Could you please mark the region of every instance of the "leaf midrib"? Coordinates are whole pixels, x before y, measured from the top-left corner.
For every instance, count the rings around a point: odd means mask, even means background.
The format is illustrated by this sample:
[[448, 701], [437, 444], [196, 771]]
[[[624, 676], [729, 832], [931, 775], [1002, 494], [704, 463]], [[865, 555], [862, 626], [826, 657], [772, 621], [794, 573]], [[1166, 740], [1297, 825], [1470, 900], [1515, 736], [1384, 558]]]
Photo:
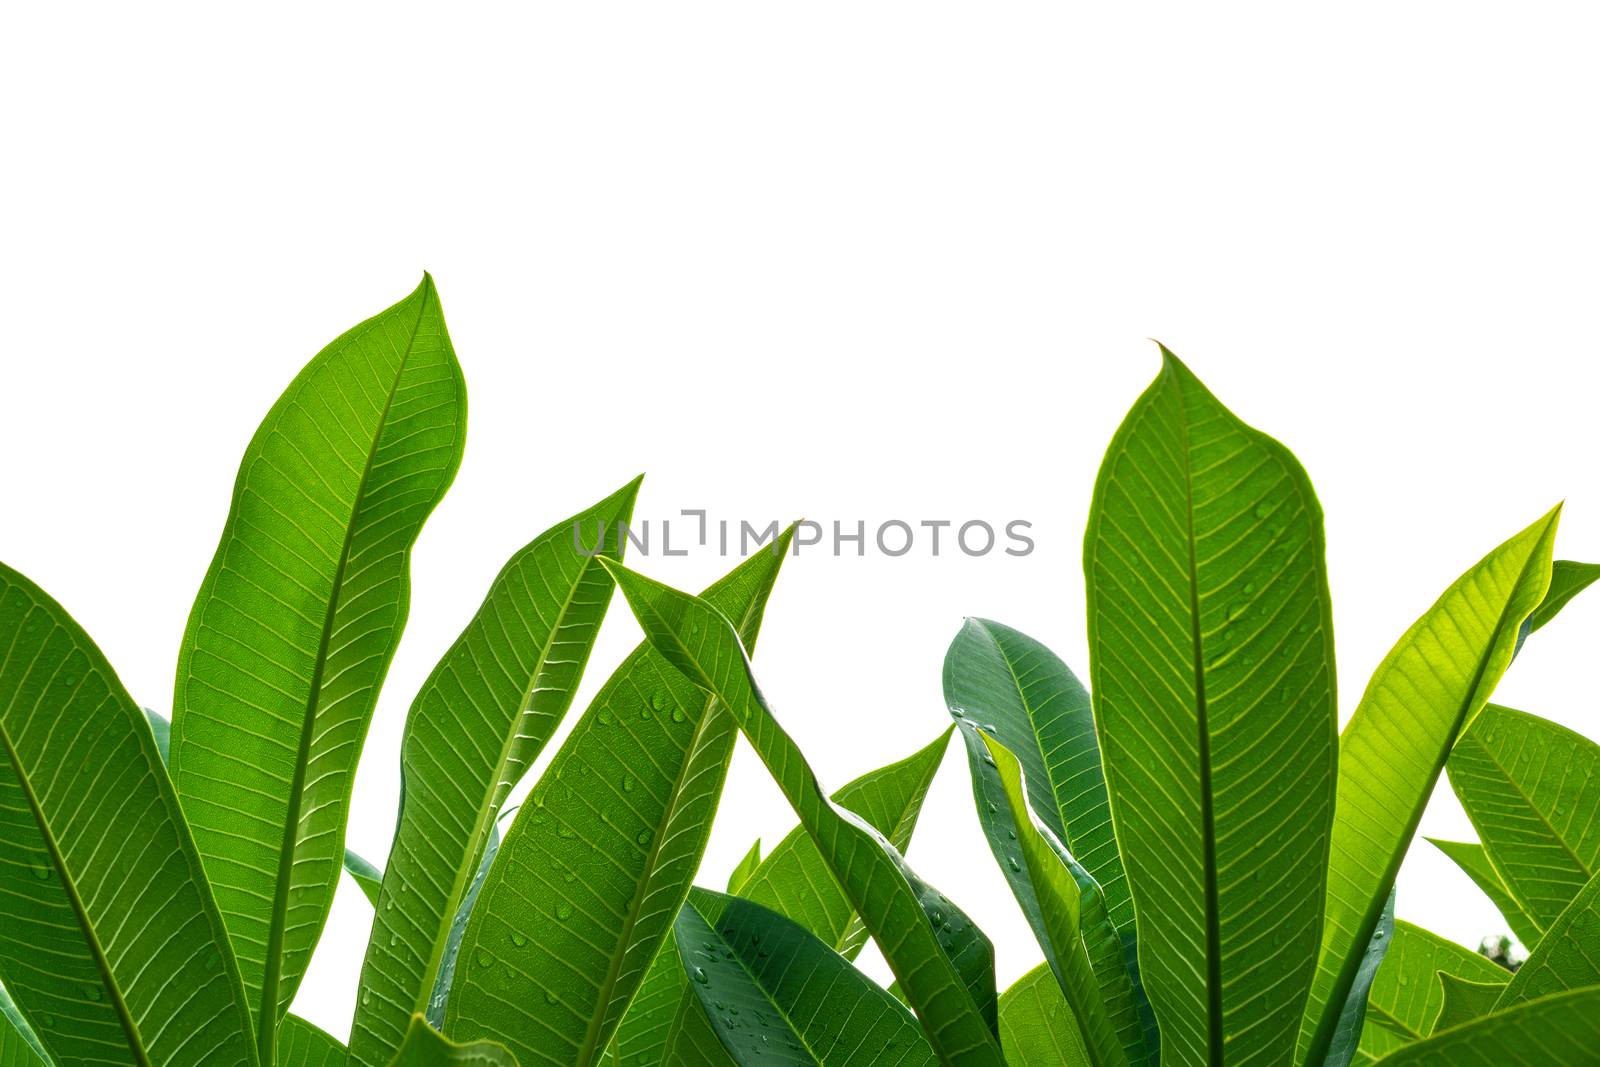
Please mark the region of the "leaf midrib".
[[257, 1020], [259, 1057], [263, 1067], [274, 1064], [277, 1027], [278, 989], [281, 982], [283, 948], [292, 871], [299, 844], [298, 831], [305, 780], [335, 619], [344, 594], [344, 581], [359, 515], [398, 388], [415, 349], [417, 336], [434, 290], [429, 280], [419, 302], [417, 314], [385, 400], [355, 494], [331, 588], [333, 593], [327, 606], [312, 675], [284, 821], [278, 873], [269, 921], [260, 1008]]
[[[1375, 912], [1370, 905], [1357, 928], [1330, 995], [1321, 1008], [1321, 1017], [1309, 1049], [1308, 1064], [1321, 1063], [1331, 1045], [1339, 1015], [1352, 987], [1365, 951], [1355, 952], [1353, 946], [1369, 944], [1381, 918], [1383, 903], [1393, 886], [1407, 849], [1401, 849], [1389, 858], [1378, 886], [1384, 891], [1374, 899], [1380, 903]], [[1493, 631], [1494, 637], [1477, 664], [1467, 698], [1458, 711], [1450, 740], [1435, 763], [1431, 778], [1435, 784], [1445, 768], [1450, 751], [1459, 737], [1468, 711], [1473, 704], [1504, 633], [1513, 601], [1539, 555], [1539, 544], [1549, 532], [1547, 523], [1527, 554], [1501, 610]], [[1414, 838], [1428, 799], [1425, 795], [1422, 805], [1415, 805], [1401, 839], [1408, 845]]]
[[2, 719], [0, 719], [0, 745], [4, 748], [17, 780], [41, 833], [48, 854], [77, 920], [112, 1006], [115, 1010], [137, 1067], [152, 1067], [137, 1025], [132, 1017], [86, 909], [45, 814]]
[[[1509, 770], [1484, 741], [1472, 736], [1461, 738], [1471, 742], [1482, 750], [1484, 756], [1502, 775], [1506, 784], [1524, 804], [1578, 868], [1583, 872], [1585, 881], [1594, 876], [1594, 871], [1574, 852], [1563, 834], [1555, 828], [1536, 805], [1530, 794], [1522, 789]], [[1509, 893], [1511, 887], [1506, 886]]]

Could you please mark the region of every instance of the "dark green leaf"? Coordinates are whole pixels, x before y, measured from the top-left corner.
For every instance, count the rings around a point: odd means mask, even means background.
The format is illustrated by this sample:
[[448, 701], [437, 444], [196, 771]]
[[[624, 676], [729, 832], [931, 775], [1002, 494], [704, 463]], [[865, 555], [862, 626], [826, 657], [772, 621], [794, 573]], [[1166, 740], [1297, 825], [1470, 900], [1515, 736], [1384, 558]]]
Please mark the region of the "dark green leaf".
[[370, 902], [376, 907], [378, 903], [383, 875], [382, 871], [365, 859], [346, 847], [344, 855], [344, 868]]
[[416, 1015], [412, 1019], [403, 1042], [388, 1067], [518, 1067], [518, 1060], [500, 1044], [486, 1040], [461, 1045], [448, 1040], [427, 1024], [424, 1016]]
[[1375, 978], [1388, 951], [1395, 932], [1394, 907], [1395, 894], [1392, 889], [1378, 928], [1374, 932], [1360, 969], [1349, 993], [1323, 1067], [1346, 1067], [1356, 1059], [1361, 1046], [1365, 1022], [1369, 1008], [1369, 995]]
[[675, 940], [690, 987], [728, 1054], [743, 1067], [881, 1065], [934, 1065], [937, 1061], [916, 1020], [902, 1004], [802, 926], [748, 900], [695, 889], [681, 910], [675, 925]]
[[1093, 877], [1102, 890], [1111, 919], [1118, 929], [1132, 931], [1133, 905], [1114, 835], [1089, 695], [1068, 667], [1045, 646], [1018, 631], [986, 619], [968, 619], [948, 649], [942, 670], [946, 706], [1003, 742], [1021, 764], [1032, 810]]
[[277, 1067], [344, 1067], [347, 1053], [345, 1047], [334, 1038], [315, 1026], [290, 1013], [284, 1018], [278, 1033]]

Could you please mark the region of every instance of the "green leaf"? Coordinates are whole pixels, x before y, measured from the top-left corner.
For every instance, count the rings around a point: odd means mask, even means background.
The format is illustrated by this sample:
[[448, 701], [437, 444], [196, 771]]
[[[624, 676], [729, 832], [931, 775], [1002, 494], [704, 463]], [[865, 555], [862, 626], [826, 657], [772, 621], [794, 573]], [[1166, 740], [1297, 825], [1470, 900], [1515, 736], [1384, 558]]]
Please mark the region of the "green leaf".
[[1317, 975], [1301, 1030], [1300, 1062], [1321, 1064], [1404, 855], [1458, 733], [1486, 702], [1510, 660], [1518, 626], [1542, 598], [1548, 584], [1551, 546], [1559, 513], [1557, 508], [1501, 545], [1455, 582], [1397, 643], [1373, 675], [1341, 738], [1338, 802], [1330, 861], [1324, 935]]
[[1600, 577], [1600, 564], [1589, 564], [1563, 560], [1552, 563], [1552, 574], [1549, 589], [1539, 605], [1521, 625], [1516, 646], [1518, 652], [1529, 635], [1547, 624], [1575, 597]]
[[663, 943], [639, 987], [601, 1062], [609, 1067], [729, 1067], [733, 1064], [690, 988], [673, 937], [669, 936]]
[[424, 1017], [430, 1025], [437, 1029], [443, 1029], [449, 996], [454, 984], [457, 965], [471, 915], [499, 851], [501, 839], [497, 823], [491, 826], [489, 840], [472, 881], [453, 918], [433, 988]]
[[1383, 915], [1370, 943], [1340, 1016], [1339, 1022], [1322, 1067], [1345, 1067], [1358, 1058], [1368, 1010], [1370, 990], [1381, 965], [1385, 959], [1395, 931], [1394, 909], [1395, 893], [1391, 890]]
[[[790, 832], [758, 867], [739, 893], [796, 922], [851, 960], [866, 942], [866, 932], [844, 892], [803, 825]], [[677, 951], [669, 935], [617, 1030], [615, 1044], [626, 1067], [640, 1067], [673, 1061], [722, 1063], [728, 1059], [702, 1015], [679, 967]], [[902, 852], [909, 846], [925, 796], [948, 745], [948, 731], [930, 745], [900, 761], [864, 774], [833, 793], [832, 801], [861, 816]]]
[[[541, 751], [568, 710], [613, 591], [608, 575], [578, 545], [597, 545], [630, 518], [639, 483], [637, 479], [599, 503], [549, 529], [512, 555], [492, 584], [483, 604], [419, 691], [408, 718], [402, 745], [402, 806], [362, 971], [359, 1007], [352, 1027], [351, 1052], [354, 1064], [380, 1067], [395, 1053], [414, 1012], [439, 1019], [432, 1001], [455, 917], [474, 880], [497, 815], [508, 794]], [[620, 550], [610, 542], [601, 551]]]
[[412, 1017], [402, 1045], [388, 1067], [518, 1067], [518, 1060], [500, 1044], [486, 1039], [465, 1044], [452, 1042], [430, 1027], [422, 1015]]
[[44, 1048], [4, 987], [0, 984], [0, 1067], [51, 1067], [51, 1061]]
[[1525, 907], [1532, 922], [1542, 930], [1555, 920], [1600, 867], [1600, 822], [1594, 815], [1600, 808], [1600, 745], [1553, 722], [1509, 708], [1489, 705], [1473, 720], [1455, 744], [1448, 761], [1448, 777], [1511, 897]]
[[290, 1013], [286, 1016], [279, 1028], [277, 1055], [277, 1067], [344, 1067], [347, 1053], [344, 1045], [317, 1027]]
[[1292, 1058], [1301, 1011], [1315, 969], [1334, 796], [1337, 754], [1334, 656], [1320, 506], [1300, 465], [1282, 445], [1238, 420], [1165, 348], [1164, 368], [1118, 429], [1099, 473], [1085, 543], [1092, 691], [1112, 812], [1136, 912], [1141, 979], [1160, 1024], [1163, 1061], [1168, 1064], [1282, 1064]]
[[1365, 1028], [1361, 1031], [1360, 1050], [1377, 1059], [1401, 1046], [1422, 1039], [1432, 1032], [1443, 1001], [1443, 989], [1436, 976], [1442, 972], [1477, 981], [1505, 981], [1509, 974], [1484, 957], [1405, 921], [1394, 923], [1394, 937], [1369, 993]]
[[374, 865], [346, 847], [344, 854], [344, 868], [374, 907], [378, 905], [383, 873]]
[[1442, 1003], [1430, 1033], [1462, 1025], [1491, 1013], [1506, 984], [1504, 971], [1497, 981], [1472, 981], [1441, 970], [1437, 976], [1441, 985]]
[[1429, 842], [1442, 851], [1484, 892], [1506, 920], [1515, 936], [1526, 946], [1537, 945], [1543, 934], [1542, 928], [1534, 921], [1520, 902], [1514, 899], [1493, 865], [1483, 845], [1476, 842], [1456, 842], [1427, 838]]
[[902, 1004], [799, 924], [748, 900], [695, 889], [681, 909], [675, 925], [675, 939], [685, 972], [693, 977], [689, 984], [724, 1048], [737, 1063], [751, 1067], [804, 1065], [848, 1067], [864, 1062], [883, 1066], [938, 1063], [916, 1020]]
[[1383, 1067], [1594, 1067], [1596, 1048], [1600, 1048], [1600, 988], [1590, 988], [1533, 1001], [1436, 1034], [1398, 1050], [1378, 1061]]
[[968, 918], [913, 873], [890, 843], [858, 817], [832, 805], [794, 741], [783, 731], [756, 685], [734, 627], [709, 604], [607, 562], [651, 642], [677, 669], [725, 704], [822, 851], [830, 869], [876, 939], [942, 1061], [953, 1065], [1001, 1064], [996, 1038], [992, 947]]
[[761, 842], [758, 837], [730, 874], [727, 886], [727, 892], [731, 894], [738, 894], [761, 863]]
[[[458, 977], [447, 1007], [445, 1032], [458, 1037], [492, 1036], [506, 1044], [527, 1067], [541, 1063], [585, 1067], [598, 1061], [671, 926], [699, 866], [738, 731], [731, 717], [646, 645], [628, 657], [596, 697], [519, 810], [467, 927]], [[744, 639], [753, 643], [792, 533], [785, 533], [773, 548], [758, 552], [706, 592], [709, 600], [736, 620]]]
[[1008, 1067], [1090, 1067], [1090, 1062], [1075, 1020], [1051, 969], [1048, 962], [1035, 968], [1002, 993], [999, 1000], [999, 1027], [1002, 1046]]
[[180, 651], [172, 730], [172, 775], [233, 944], [258, 1030], [262, 1060], [271, 1063], [276, 1026], [292, 1000], [326, 920], [341, 866], [345, 826], [357, 757], [408, 610], [410, 546], [456, 472], [465, 433], [464, 388], [431, 279], [425, 278], [413, 295], [334, 340], [307, 365], [267, 415], [244, 454], [221, 542], [196, 599]]
[[115, 1062], [168, 1066], [255, 1063], [248, 1010], [226, 934], [146, 717], [125, 691], [101, 652], [65, 610], [27, 578], [0, 564], [0, 789], [0, 974], [11, 994], [24, 1005], [38, 1037], [60, 1063]]
[[[868, 940], [866, 930], [819, 848], [803, 825], [792, 830], [758, 867], [739, 894], [799, 923], [847, 959], [854, 959]], [[858, 777], [832, 794], [832, 803], [858, 815], [903, 854], [909, 847], [927, 792], [948, 748], [949, 730], [921, 750], [902, 760]]]
[[169, 761], [170, 753], [170, 721], [150, 708], [142, 708], [153, 735], [161, 760], [164, 765]]
[[972, 762], [975, 799], [991, 847], [1073, 1011], [1091, 1061], [1098, 1067], [1116, 1067], [1155, 1061], [1153, 1048], [1148, 1050], [1120, 938], [1112, 924], [1100, 888], [1030, 808], [1020, 762], [1005, 747], [962, 718], [962, 734]]
[[969, 618], [950, 646], [944, 662], [943, 681], [946, 705], [1002, 741], [1021, 764], [1032, 810], [1077, 859], [1100, 886], [1116, 928], [1132, 931], [1133, 906], [1114, 834], [1089, 695], [1070, 669], [1044, 645], [1013, 629], [987, 620]]
[[1596, 876], [1584, 887], [1550, 926], [1542, 939], [1508, 983], [1496, 1005], [1496, 1012], [1548, 995], [1589, 986], [1600, 986], [1600, 887], [1600, 876]]

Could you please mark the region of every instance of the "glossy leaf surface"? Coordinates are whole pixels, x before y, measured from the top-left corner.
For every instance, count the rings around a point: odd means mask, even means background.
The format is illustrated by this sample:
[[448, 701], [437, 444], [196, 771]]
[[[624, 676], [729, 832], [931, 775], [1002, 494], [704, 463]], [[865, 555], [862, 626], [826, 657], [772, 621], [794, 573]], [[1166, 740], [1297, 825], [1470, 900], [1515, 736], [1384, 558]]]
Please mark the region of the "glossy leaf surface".
[[1490, 704], [1472, 721], [1454, 746], [1447, 763], [1450, 783], [1466, 811], [1509, 895], [1525, 908], [1532, 923], [1544, 930], [1555, 920], [1600, 867], [1600, 745], [1549, 720]]
[[947, 651], [942, 675], [946, 705], [1000, 740], [1022, 765], [1031, 808], [1101, 887], [1113, 924], [1132, 932], [1133, 905], [1114, 835], [1089, 694], [1066, 665], [1041, 643], [1009, 627], [983, 619], [968, 619]]
[[1098, 733], [1117, 836], [1137, 913], [1139, 969], [1160, 1026], [1164, 1064], [1280, 1065], [1291, 1060], [1320, 936], [1337, 758], [1334, 658], [1320, 506], [1302, 469], [1286, 448], [1237, 419], [1165, 349], [1163, 370], [1127, 416], [1110, 445], [1097, 481], [1085, 542], [1091, 672]]
[[402, 744], [403, 804], [362, 972], [360, 1005], [352, 1029], [352, 1058], [357, 1064], [380, 1067], [397, 1049], [414, 1012], [438, 1018], [430, 997], [437, 985], [455, 918], [472, 886], [501, 805], [558, 726], [570, 706], [612, 594], [613, 584], [595, 560], [578, 549], [604, 539], [603, 552], [617, 551], [614, 531], [631, 516], [639, 483], [637, 479], [594, 506], [550, 528], [514, 554], [495, 578], [481, 607], [423, 685], [410, 711]]
[[1385, 909], [1348, 995], [1327, 1055], [1321, 1067], [1342, 1067], [1371, 1058], [1362, 1056], [1359, 1046], [1365, 1035], [1370, 993], [1380, 967], [1386, 957], [1395, 933], [1394, 906], [1395, 894], [1392, 889]]
[[0, 984], [0, 1067], [49, 1067], [50, 1059], [4, 987]]
[[259, 1031], [262, 1058], [271, 1061], [276, 1023], [288, 1009], [328, 915], [342, 862], [344, 833], [355, 767], [380, 687], [403, 628], [409, 601], [409, 555], [421, 526], [452, 480], [461, 456], [465, 430], [465, 389], [430, 278], [409, 297], [342, 335], [314, 357], [270, 411], [245, 451], [219, 548], [196, 598], [180, 651], [172, 729], [172, 775], [230, 935]]
[[829, 867], [877, 942], [943, 1063], [1000, 1065], [1001, 1059], [997, 1041], [992, 946], [968, 918], [913, 873], [890, 843], [858, 817], [832, 804], [793, 740], [782, 729], [750, 673], [750, 667], [733, 626], [709, 604], [612, 564], [608, 564], [651, 643], [679, 670], [726, 705], [828, 861]]
[[895, 1067], [938, 1063], [915, 1018], [898, 1001], [802, 926], [750, 901], [701, 890], [692, 891], [675, 924], [675, 940], [692, 991], [728, 1054], [742, 1067], [847, 1067], [862, 1063]]
[[55, 1059], [65, 1063], [129, 1063], [157, 1065], [249, 1064], [255, 1061], [248, 1010], [226, 934], [145, 714], [130, 698], [98, 648], [63, 608], [25, 577], [0, 564], [0, 917], [0, 976]]
[[1509, 663], [1519, 624], [1542, 599], [1549, 580], [1550, 552], [1558, 514], [1554, 510], [1501, 545], [1459, 578], [1397, 643], [1377, 669], [1341, 738], [1337, 815], [1330, 863], [1325, 930], [1318, 971], [1301, 1036], [1300, 1059], [1315, 1063], [1322, 1060], [1404, 856], [1458, 733], [1485, 703]]
[[[526, 1067], [544, 1063], [583, 1067], [598, 1061], [677, 915], [701, 860], [738, 731], [732, 717], [646, 644], [635, 651], [606, 683], [520, 808], [466, 930], [458, 979], [450, 995], [445, 1031], [454, 1037], [492, 1037], [505, 1043]], [[790, 535], [784, 534], [776, 551], [760, 550], [706, 592], [707, 600], [737, 623], [742, 639], [753, 644]]]

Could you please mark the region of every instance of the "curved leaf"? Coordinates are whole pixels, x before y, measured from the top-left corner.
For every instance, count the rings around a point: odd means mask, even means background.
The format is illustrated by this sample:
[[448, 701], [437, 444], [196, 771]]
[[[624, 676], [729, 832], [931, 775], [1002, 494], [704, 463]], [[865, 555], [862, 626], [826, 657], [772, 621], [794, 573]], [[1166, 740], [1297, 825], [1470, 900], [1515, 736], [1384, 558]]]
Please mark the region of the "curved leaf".
[[[843, 889], [831, 873], [823, 855], [803, 825], [791, 831], [751, 875], [739, 894], [799, 923], [847, 959], [854, 959], [867, 941], [867, 933]], [[903, 854], [909, 847], [927, 792], [948, 748], [949, 730], [921, 750], [895, 763], [866, 773], [832, 793], [831, 802], [858, 815]]]
[[948, 649], [942, 670], [946, 705], [1000, 740], [1021, 764], [1031, 809], [1079, 861], [1102, 890], [1111, 920], [1119, 929], [1132, 930], [1133, 906], [1114, 834], [1089, 695], [1068, 667], [1045, 646], [1014, 629], [988, 620], [968, 618]]
[[1008, 749], [962, 719], [962, 735], [971, 755], [975, 794], [988, 841], [1071, 1007], [1092, 1064], [1103, 1067], [1155, 1062], [1153, 1051], [1147, 1048], [1120, 939], [1109, 918], [1100, 888], [1029, 808], [1020, 762]]
[[492, 1041], [484, 1040], [463, 1044], [450, 1041], [429, 1026], [422, 1015], [412, 1017], [403, 1043], [388, 1067], [517, 1067], [518, 1060], [502, 1046]]
[[1349, 993], [1329, 1050], [1321, 1067], [1344, 1067], [1360, 1058], [1364, 1060], [1371, 1057], [1361, 1056], [1360, 1043], [1364, 1035], [1371, 988], [1380, 967], [1386, 956], [1395, 931], [1394, 908], [1395, 894], [1392, 889], [1378, 928], [1374, 932], [1360, 969]]
[[1555, 920], [1600, 867], [1600, 776], [1600, 745], [1550, 721], [1508, 708], [1489, 705], [1472, 721], [1453, 747], [1447, 765], [1450, 782], [1473, 824], [1494, 867], [1511, 897], [1525, 908], [1531, 921], [1542, 930]]
[[345, 1046], [319, 1028], [290, 1013], [283, 1019], [278, 1036], [277, 1067], [343, 1067], [347, 1054]]
[[1009, 1067], [1091, 1067], [1078, 1028], [1050, 966], [1046, 962], [1019, 979], [1000, 996], [998, 1009], [1001, 1044]]
[[0, 1067], [51, 1067], [51, 1061], [42, 1045], [10, 997], [4, 986], [0, 984]]
[[1317, 975], [1301, 1031], [1300, 1062], [1322, 1063], [1363, 957], [1422, 814], [1459, 731], [1485, 703], [1509, 662], [1518, 626], [1543, 596], [1549, 579], [1550, 551], [1559, 512], [1557, 508], [1502, 544], [1455, 582], [1397, 643], [1377, 669], [1341, 738], [1338, 802], [1330, 860], [1325, 928]]
[[1365, 1027], [1361, 1033], [1359, 1050], [1375, 1059], [1431, 1033], [1443, 1002], [1443, 989], [1436, 976], [1442, 972], [1478, 981], [1503, 983], [1510, 976], [1487, 958], [1404, 921], [1394, 923], [1394, 937], [1369, 993]]
[[1376, 1062], [1384, 1067], [1594, 1067], [1595, 1049], [1600, 1048], [1600, 988], [1590, 988], [1526, 1003], [1436, 1034], [1398, 1050]]
[[24, 576], [0, 564], [0, 923], [0, 979], [23, 1006], [39, 1039], [61, 1063], [114, 1062], [164, 1066], [256, 1063], [249, 1014], [225, 930], [144, 713], [128, 696], [100, 651], [64, 609]]
[[1482, 844], [1475, 842], [1455, 842], [1429, 838], [1427, 840], [1453, 861], [1484, 892], [1506, 920], [1515, 936], [1526, 946], [1536, 945], [1542, 936], [1542, 928], [1536, 924], [1521, 903], [1513, 898]]
[[362, 857], [346, 847], [344, 854], [343, 866], [366, 898], [376, 907], [379, 901], [383, 872]]
[[1564, 560], [1557, 560], [1552, 563], [1552, 574], [1549, 589], [1539, 605], [1521, 625], [1516, 646], [1518, 652], [1529, 635], [1546, 625], [1574, 598], [1600, 577], [1600, 564], [1590, 564]]
[[[818, 848], [802, 825], [786, 836], [744, 884], [741, 894], [794, 921], [851, 960], [866, 941], [865, 930]], [[619, 1026], [613, 1043], [627, 1067], [671, 1062], [724, 1063], [728, 1057], [702, 1017], [679, 964], [677, 950], [669, 935]], [[948, 744], [948, 732], [912, 756], [858, 777], [832, 794], [832, 801], [860, 815], [902, 851], [909, 846], [926, 793]]]
[[801, 1065], [849, 1067], [866, 1061], [876, 1065], [933, 1065], [938, 1063], [916, 1020], [902, 1004], [802, 926], [748, 900], [695, 889], [680, 911], [675, 927], [675, 940], [691, 989], [726, 1050], [736, 1063], [753, 1067]]
[[409, 606], [409, 551], [423, 523], [454, 477], [465, 435], [464, 387], [430, 278], [413, 295], [334, 340], [308, 364], [267, 415], [244, 454], [221, 542], [196, 599], [180, 652], [172, 728], [172, 776], [217, 897], [257, 1023], [262, 1060], [272, 1062], [276, 1024], [288, 1010], [327, 917], [340, 870], [347, 813], [357, 758]]
[[1430, 1032], [1445, 1030], [1467, 1023], [1491, 1013], [1506, 984], [1504, 972], [1497, 981], [1478, 982], [1459, 977], [1446, 971], [1440, 971], [1437, 976], [1440, 983], [1442, 996], [1441, 1005]]
[[[414, 1012], [439, 1017], [430, 997], [437, 985], [455, 917], [472, 886], [501, 805], [562, 720], [572, 700], [612, 594], [610, 578], [577, 546], [598, 544], [630, 518], [639, 483], [637, 479], [599, 503], [545, 531], [510, 558], [492, 584], [482, 606], [421, 688], [409, 714], [402, 744], [402, 806], [361, 975], [361, 995], [351, 1034], [352, 1062], [377, 1067], [395, 1054]], [[609, 540], [600, 551], [620, 550]]]
[[1136, 911], [1140, 974], [1159, 1024], [1165, 1064], [1282, 1064], [1292, 1058], [1300, 1016], [1315, 970], [1333, 809], [1337, 754], [1334, 656], [1320, 507], [1303, 470], [1285, 447], [1237, 419], [1165, 348], [1164, 368], [1118, 429], [1099, 473], [1085, 541], [1092, 690], [1113, 819]]
[[[631, 654], [601, 690], [520, 808], [467, 927], [460, 972], [447, 1007], [445, 1032], [458, 1037], [491, 1036], [507, 1045], [527, 1067], [541, 1063], [585, 1067], [598, 1061], [678, 912], [700, 863], [737, 734], [735, 723], [708, 695], [687, 681], [648, 645]], [[744, 639], [754, 642], [791, 534], [785, 533], [773, 549], [758, 552], [707, 591], [708, 600], [737, 621]]]
[[607, 562], [649, 640], [671, 664], [727, 707], [820, 848], [830, 868], [879, 945], [942, 1061], [954, 1065], [1001, 1064], [996, 1038], [992, 947], [966, 916], [914, 874], [891, 844], [861, 819], [831, 803], [793, 740], [783, 731], [757, 687], [734, 627], [709, 604]]
[[491, 825], [489, 839], [473, 879], [452, 920], [428, 1005], [424, 1016], [429, 1025], [442, 1030], [445, 1019], [449, 996], [454, 984], [457, 965], [471, 915], [502, 844], [497, 822]]
[[1497, 1012], [1534, 999], [1583, 987], [1600, 986], [1600, 876], [1591, 879], [1547, 930], [1546, 934], [1506, 985], [1495, 1007]]

